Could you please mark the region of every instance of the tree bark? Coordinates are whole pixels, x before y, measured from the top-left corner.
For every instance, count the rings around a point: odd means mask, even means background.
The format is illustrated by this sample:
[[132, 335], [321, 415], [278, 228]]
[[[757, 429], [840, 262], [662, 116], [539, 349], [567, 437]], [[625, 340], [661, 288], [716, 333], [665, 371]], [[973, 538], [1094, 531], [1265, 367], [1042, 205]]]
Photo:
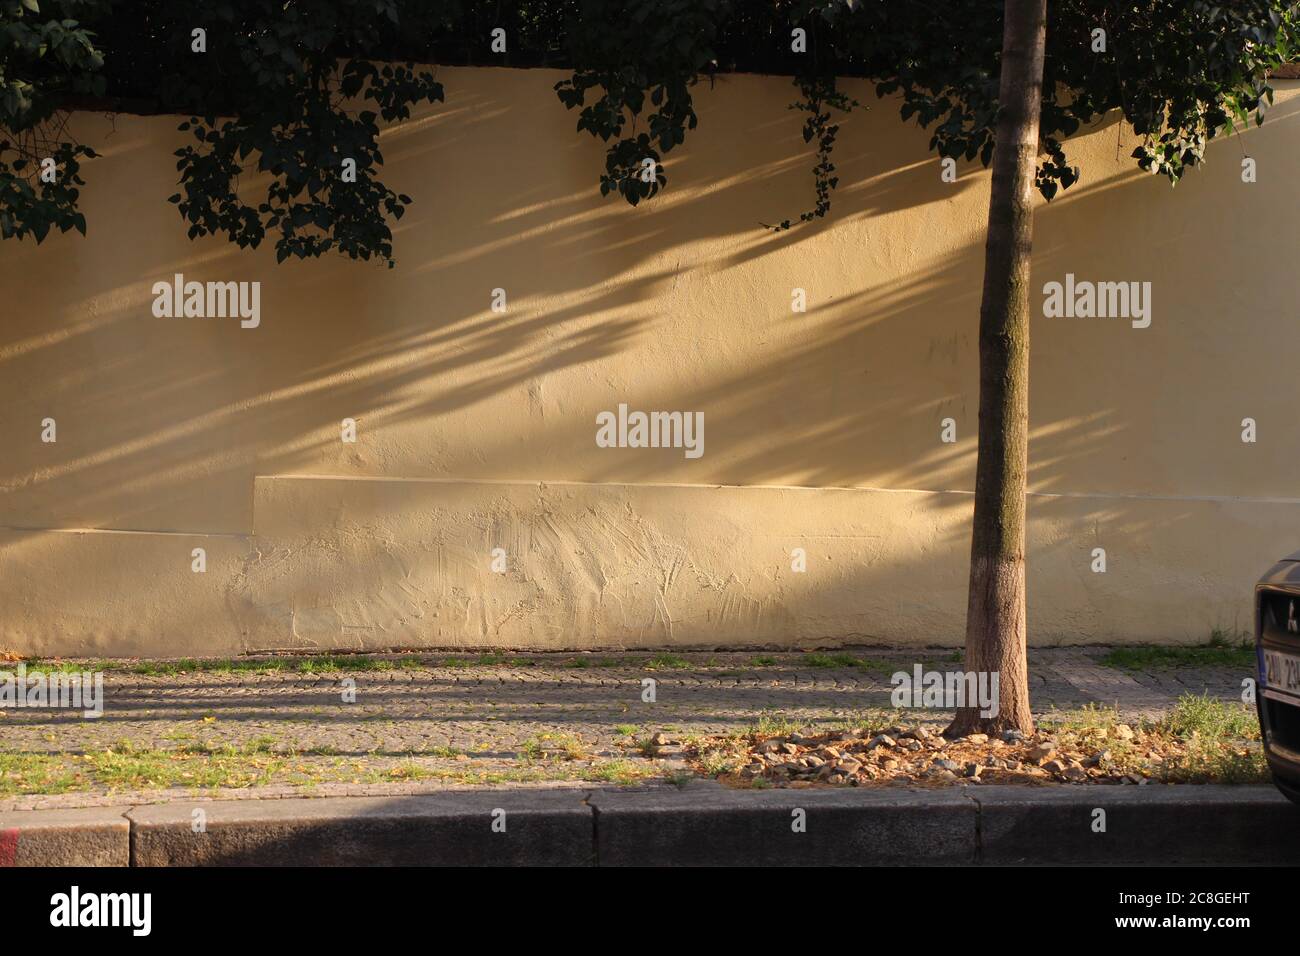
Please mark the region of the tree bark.
[[1013, 727], [1029, 734], [1033, 729], [1027, 681], [1025, 574], [1024, 550], [1028, 428], [1029, 311], [1034, 179], [1037, 160], [1046, 24], [1046, 0], [1006, 0], [999, 94], [1000, 111], [996, 127], [979, 335], [980, 383], [978, 446], [965, 653], [966, 670], [999, 675], [997, 714], [982, 717], [978, 706], [959, 707], [949, 733], [996, 732]]

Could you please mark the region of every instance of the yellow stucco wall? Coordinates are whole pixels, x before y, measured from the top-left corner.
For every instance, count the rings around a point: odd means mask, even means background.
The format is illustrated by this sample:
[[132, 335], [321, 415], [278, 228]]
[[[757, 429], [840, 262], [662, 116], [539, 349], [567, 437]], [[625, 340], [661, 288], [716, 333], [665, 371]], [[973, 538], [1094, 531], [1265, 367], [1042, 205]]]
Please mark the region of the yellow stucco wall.
[[[553, 98], [554, 71], [441, 69], [449, 102], [384, 133], [385, 182], [417, 200], [395, 230], [397, 269], [333, 259], [276, 266], [272, 248], [244, 252], [220, 240], [189, 241], [166, 196], [175, 191], [176, 118], [76, 116], [75, 133], [105, 154], [85, 168], [89, 235], [4, 245], [0, 262], [0, 648], [39, 654], [215, 654], [288, 647], [803, 645], [855, 642], [958, 643], [963, 619], [977, 404], [976, 332], [988, 174], [973, 165], [945, 184], [926, 137], [864, 88], [836, 143], [840, 182], [828, 220], [775, 235], [758, 227], [811, 204], [811, 159], [787, 79], [726, 76], [698, 90], [699, 128], [668, 161], [669, 190], [636, 210], [597, 194], [603, 153]], [[1084, 182], [1038, 212], [1033, 280], [1151, 281], [1153, 322], [1142, 330], [1121, 319], [1034, 319], [1031, 373], [1030, 631], [1033, 642], [1202, 641], [1212, 630], [1249, 628], [1251, 582], [1278, 557], [1300, 547], [1300, 498], [1293, 489], [1300, 423], [1289, 406], [1291, 356], [1300, 354], [1296, 268], [1300, 82], [1282, 81], [1266, 125], [1210, 147], [1210, 163], [1175, 189], [1133, 167], [1133, 134], [1111, 122], [1069, 144]], [[236, 319], [154, 317], [152, 284], [180, 272], [187, 280], [261, 281], [261, 326], [243, 330]], [[618, 407], [704, 412], [706, 450], [597, 448], [596, 414]], [[1241, 183], [1242, 151], [1258, 161], [1258, 183]], [[808, 572], [791, 572], [790, 549], [806, 548]], [[341, 419], [358, 421], [358, 442], [340, 441]], [[1257, 420], [1259, 441], [1241, 442], [1242, 418]], [[792, 288], [806, 289], [808, 312], [791, 312]], [[1094, 547], [1107, 549], [1107, 573], [1090, 571]], [[207, 572], [190, 571], [194, 547], [207, 549]], [[44, 418], [57, 420], [57, 443], [39, 440]], [[942, 419], [955, 419], [957, 443], [940, 442]], [[508, 312], [490, 310], [492, 289], [506, 289]], [[506, 573], [489, 569], [495, 547], [506, 550]]]

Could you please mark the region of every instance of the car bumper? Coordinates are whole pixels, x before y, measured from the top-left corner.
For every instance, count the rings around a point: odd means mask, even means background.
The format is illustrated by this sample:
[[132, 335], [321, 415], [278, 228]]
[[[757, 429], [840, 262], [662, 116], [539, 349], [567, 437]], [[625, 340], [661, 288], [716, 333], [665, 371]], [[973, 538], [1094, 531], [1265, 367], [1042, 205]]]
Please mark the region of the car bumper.
[[1296, 619], [1300, 614], [1300, 562], [1286, 561], [1280, 563], [1261, 579], [1256, 589], [1255, 618], [1257, 678], [1256, 697], [1265, 757], [1279, 785], [1300, 795], [1300, 696], [1269, 687], [1264, 662], [1265, 648], [1300, 657], [1300, 628]]

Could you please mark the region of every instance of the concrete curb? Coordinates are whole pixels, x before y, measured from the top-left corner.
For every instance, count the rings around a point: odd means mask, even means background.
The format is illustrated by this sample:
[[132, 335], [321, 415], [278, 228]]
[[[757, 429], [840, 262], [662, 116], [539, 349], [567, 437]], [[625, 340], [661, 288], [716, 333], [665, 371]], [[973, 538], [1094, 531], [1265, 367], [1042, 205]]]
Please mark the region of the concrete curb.
[[1270, 787], [1192, 786], [916, 789], [729, 790], [707, 781], [682, 788], [607, 791], [499, 790], [388, 797], [175, 802], [143, 806], [0, 813], [0, 866], [86, 866], [643, 865], [775, 865], [1292, 864], [1300, 862], [1300, 812]]
[[586, 792], [551, 793], [499, 791], [390, 798], [335, 798], [262, 801], [171, 803], [130, 810], [132, 859], [135, 866], [278, 865], [328, 866], [365, 865], [409, 866], [434, 865], [587, 865], [593, 862], [592, 813], [582, 802]]
[[121, 806], [33, 811], [15, 811], [0, 813], [0, 866], [75, 866], [118, 867], [130, 865], [130, 823], [125, 815], [130, 808]]
[[977, 805], [959, 790], [796, 790], [734, 791], [715, 786], [646, 792], [596, 792], [587, 801], [595, 810], [596, 850], [600, 865], [624, 866], [719, 865], [774, 865], [969, 864], [977, 861]]
[[[1300, 864], [1300, 810], [1271, 787], [1210, 785], [1204, 786], [1165, 786], [1038, 788], [991, 787], [970, 793], [980, 803], [980, 862], [994, 864], [1268, 864], [1273, 865]], [[1093, 830], [1097, 820], [1104, 820], [1105, 832]]]

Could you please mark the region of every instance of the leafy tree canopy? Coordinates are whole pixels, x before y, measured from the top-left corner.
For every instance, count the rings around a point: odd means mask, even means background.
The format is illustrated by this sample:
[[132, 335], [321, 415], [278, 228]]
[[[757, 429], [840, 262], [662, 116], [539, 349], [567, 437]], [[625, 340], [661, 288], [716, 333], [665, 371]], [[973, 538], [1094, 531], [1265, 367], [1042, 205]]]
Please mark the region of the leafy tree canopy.
[[[926, 4], [904, 0], [524, 0], [508, 4], [478, 0], [217, 0], [0, 0], [0, 238], [44, 237], [52, 230], [87, 229], [77, 205], [82, 162], [95, 154], [67, 136], [66, 111], [77, 107], [180, 115], [189, 142], [177, 151], [179, 191], [170, 197], [192, 236], [222, 234], [241, 246], [256, 247], [272, 235], [279, 259], [337, 254], [393, 262], [391, 225], [413, 199], [383, 185], [379, 129], [447, 96], [432, 64], [552, 66], [572, 71], [555, 89], [561, 104], [576, 113], [576, 127], [608, 144], [599, 189], [635, 205], [668, 184], [662, 160], [698, 125], [693, 90], [718, 71], [762, 72], [793, 77], [807, 141], [816, 145], [814, 206], [774, 229], [826, 215], [837, 180], [832, 155], [837, 126], [832, 117], [857, 106], [837, 85], [845, 77], [867, 78], [880, 96], [899, 95], [902, 115], [931, 132], [931, 148], [943, 156], [990, 162], [994, 141], [1002, 29], [1000, 4], [971, 0]], [[1140, 167], [1175, 181], [1203, 159], [1210, 138], [1264, 115], [1272, 99], [1268, 73], [1296, 56], [1297, 5], [1273, 0], [1242, 0], [1220, 5], [1192, 0], [1079, 0], [1051, 4], [1037, 186], [1048, 200], [1079, 178], [1067, 155], [1068, 136], [1118, 109], [1142, 139], [1132, 155]], [[241, 197], [237, 188], [243, 172], [267, 176], [264, 194]], [[60, 173], [49, 183], [40, 177], [40, 160], [52, 157]], [[339, 174], [344, 158], [356, 162], [355, 182]], [[507, 48], [493, 51], [491, 33], [503, 28]]]

